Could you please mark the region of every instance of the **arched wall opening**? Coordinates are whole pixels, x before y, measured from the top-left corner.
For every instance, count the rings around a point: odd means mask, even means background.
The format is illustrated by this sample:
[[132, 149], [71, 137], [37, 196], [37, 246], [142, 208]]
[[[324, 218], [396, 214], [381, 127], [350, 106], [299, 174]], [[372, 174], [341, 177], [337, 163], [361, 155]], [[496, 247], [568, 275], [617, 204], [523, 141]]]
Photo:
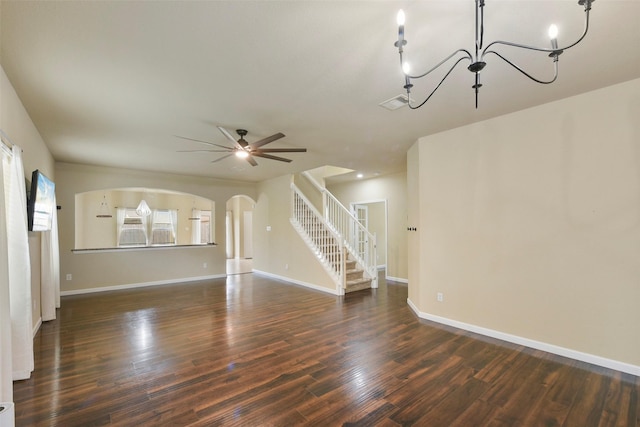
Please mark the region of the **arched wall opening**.
[[[179, 246], [212, 244], [216, 241], [215, 230], [215, 201], [191, 194], [160, 189], [140, 188], [116, 188], [84, 192], [75, 194], [75, 250], [172, 245]], [[148, 212], [137, 213], [144, 199]], [[134, 234], [145, 238], [131, 240]]]

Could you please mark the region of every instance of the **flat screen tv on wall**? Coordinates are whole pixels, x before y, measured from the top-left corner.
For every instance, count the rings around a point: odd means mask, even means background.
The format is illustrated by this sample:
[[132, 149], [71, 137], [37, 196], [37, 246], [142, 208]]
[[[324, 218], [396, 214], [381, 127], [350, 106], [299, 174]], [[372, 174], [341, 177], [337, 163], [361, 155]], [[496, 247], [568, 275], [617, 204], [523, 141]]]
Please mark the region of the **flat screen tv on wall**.
[[31, 186], [27, 209], [28, 219], [28, 227], [29, 231], [47, 231], [51, 230], [52, 226], [53, 213], [56, 208], [55, 203], [55, 184], [41, 172], [36, 169], [32, 174]]

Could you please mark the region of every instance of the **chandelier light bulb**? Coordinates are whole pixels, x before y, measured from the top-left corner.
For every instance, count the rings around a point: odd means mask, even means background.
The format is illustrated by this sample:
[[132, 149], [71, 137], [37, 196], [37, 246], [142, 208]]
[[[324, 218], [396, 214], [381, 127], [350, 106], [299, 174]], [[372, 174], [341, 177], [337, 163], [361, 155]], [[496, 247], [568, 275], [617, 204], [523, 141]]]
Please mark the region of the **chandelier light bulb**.
[[558, 33], [558, 29], [556, 25], [555, 24], [551, 24], [548, 30], [548, 35], [551, 40], [557, 39]]
[[405, 22], [405, 14], [403, 10], [401, 8], [398, 12], [397, 17], [397, 22], [398, 26], [404, 26]]
[[405, 75], [409, 75], [411, 68], [410, 69], [410, 64], [408, 62], [404, 62], [402, 65], [402, 69]]

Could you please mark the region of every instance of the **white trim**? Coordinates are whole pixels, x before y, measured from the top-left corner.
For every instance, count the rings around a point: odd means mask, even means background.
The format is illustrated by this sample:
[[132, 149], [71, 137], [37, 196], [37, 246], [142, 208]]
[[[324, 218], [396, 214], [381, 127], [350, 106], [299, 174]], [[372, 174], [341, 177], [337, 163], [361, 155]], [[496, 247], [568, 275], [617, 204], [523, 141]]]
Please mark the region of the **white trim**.
[[[384, 207], [384, 217], [385, 251], [385, 264], [383, 264], [385, 270], [389, 257], [389, 251], [388, 253], [389, 244], [388, 235], [389, 223], [388, 200], [383, 198], [384, 199], [371, 199], [362, 201], [358, 201], [350, 202], [350, 211], [353, 212], [354, 206], [359, 204], [364, 205], [383, 203]], [[367, 230], [369, 230], [369, 224], [367, 224]], [[378, 266], [378, 270], [380, 270], [382, 266]], [[377, 249], [376, 251], [376, 256], [377, 258]], [[374, 261], [377, 262], [377, 259]], [[377, 241], [376, 246], [377, 248]]]
[[562, 347], [513, 335], [498, 331], [442, 317], [419, 311], [409, 298], [407, 298], [408, 305], [420, 318], [486, 336], [539, 350], [599, 366], [627, 373], [636, 376], [640, 376], [640, 366], [630, 364]]
[[30, 378], [32, 373], [32, 371], [14, 371], [12, 375], [12, 380], [14, 381], [25, 380]]
[[395, 277], [391, 276], [385, 276], [386, 280], [388, 280], [402, 283], [407, 284], [408, 284], [408, 279]]
[[276, 279], [285, 281], [290, 282], [294, 284], [309, 288], [327, 293], [338, 296], [342, 296], [337, 289], [333, 289], [320, 286], [306, 282], [299, 281], [291, 278], [270, 273], [254, 269], [252, 272], [258, 274], [262, 275]]
[[32, 332], [32, 337], [35, 337], [39, 329], [42, 324], [42, 317], [39, 317], [38, 320], [34, 326]]
[[129, 284], [117, 285], [103, 287], [89, 288], [73, 290], [61, 291], [61, 296], [66, 296], [73, 295], [94, 293], [117, 290], [130, 289], [142, 287], [153, 286], [182, 283], [186, 282], [206, 280], [222, 278], [226, 278], [227, 274], [221, 274], [215, 275], [183, 278], [166, 280]]
[[177, 245], [153, 245], [139, 246], [123, 247], [103, 248], [81, 249], [72, 249], [71, 252], [75, 254], [100, 253], [116, 252], [139, 251], [153, 250], [174, 249], [187, 249], [192, 248], [217, 247], [217, 243], [209, 243], [205, 244], [199, 244]]

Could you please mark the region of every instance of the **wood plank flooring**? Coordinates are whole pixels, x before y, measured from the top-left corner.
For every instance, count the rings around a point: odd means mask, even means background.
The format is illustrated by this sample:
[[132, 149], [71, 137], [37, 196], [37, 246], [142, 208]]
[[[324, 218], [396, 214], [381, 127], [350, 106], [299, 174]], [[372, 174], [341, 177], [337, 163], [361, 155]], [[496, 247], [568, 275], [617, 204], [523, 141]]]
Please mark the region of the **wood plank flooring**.
[[16, 426], [154, 426], [161, 425], [192, 426], [554, 426], [640, 426], [640, 378], [445, 327], [418, 319], [407, 305], [407, 285], [380, 281], [380, 288], [336, 297], [253, 274], [242, 274], [218, 280], [64, 297], [57, 320], [43, 324], [35, 339], [36, 369], [31, 379], [15, 383]]

